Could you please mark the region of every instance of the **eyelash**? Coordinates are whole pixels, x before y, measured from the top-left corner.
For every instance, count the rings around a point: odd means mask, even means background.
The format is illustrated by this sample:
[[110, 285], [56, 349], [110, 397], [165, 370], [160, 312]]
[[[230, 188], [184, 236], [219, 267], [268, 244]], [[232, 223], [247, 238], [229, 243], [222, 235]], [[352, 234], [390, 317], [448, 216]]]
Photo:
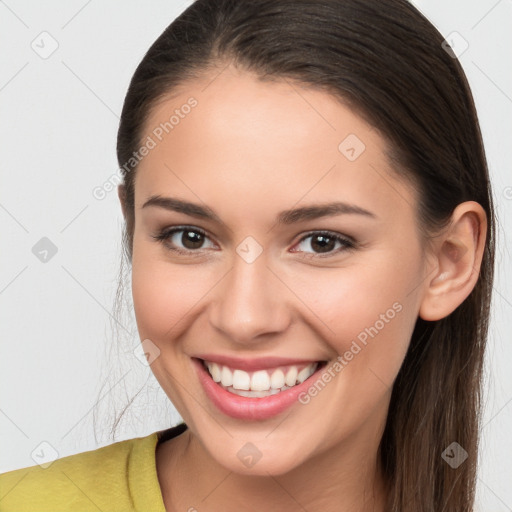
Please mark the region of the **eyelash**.
[[[302, 258], [322, 258], [331, 257], [343, 251], [352, 250], [356, 248], [356, 241], [348, 237], [339, 235], [330, 231], [321, 230], [319, 231], [311, 231], [301, 238], [295, 245], [298, 245], [307, 239], [316, 235], [324, 235], [335, 241], [341, 243], [342, 247], [324, 254], [320, 253], [308, 253]], [[183, 255], [190, 256], [195, 254], [201, 252], [201, 248], [196, 250], [188, 249], [182, 249], [178, 247], [171, 247], [166, 244], [175, 233], [186, 231], [190, 231], [198, 233], [207, 238], [210, 238], [205, 231], [199, 228], [192, 226], [181, 226], [168, 229], [164, 229], [152, 237], [159, 242], [165, 245], [170, 250], [178, 254]], [[296, 253], [301, 251], [292, 251]]]

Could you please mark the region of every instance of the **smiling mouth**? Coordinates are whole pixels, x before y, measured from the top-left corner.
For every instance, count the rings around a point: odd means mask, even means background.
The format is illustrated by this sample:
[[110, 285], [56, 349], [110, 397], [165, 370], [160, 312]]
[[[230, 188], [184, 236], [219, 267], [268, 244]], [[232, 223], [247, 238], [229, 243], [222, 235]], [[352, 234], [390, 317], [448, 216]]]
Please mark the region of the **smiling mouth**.
[[247, 371], [230, 367], [216, 362], [199, 359], [202, 364], [214, 382], [230, 393], [244, 397], [253, 398], [261, 398], [278, 394], [301, 384], [305, 381], [319, 369], [327, 365], [327, 361], [319, 361], [301, 364], [300, 365], [292, 364], [254, 371]]

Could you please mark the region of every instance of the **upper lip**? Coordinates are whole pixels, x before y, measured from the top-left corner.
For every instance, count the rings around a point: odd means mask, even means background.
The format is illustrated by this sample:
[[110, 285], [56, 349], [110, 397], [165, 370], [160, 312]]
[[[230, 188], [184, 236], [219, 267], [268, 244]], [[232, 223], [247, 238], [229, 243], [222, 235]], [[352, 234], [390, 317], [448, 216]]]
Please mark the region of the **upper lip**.
[[234, 369], [239, 369], [247, 371], [254, 371], [267, 369], [281, 366], [296, 365], [306, 365], [320, 361], [319, 359], [301, 359], [284, 357], [272, 356], [248, 358], [243, 358], [226, 355], [216, 354], [201, 354], [194, 357], [205, 360], [209, 362], [214, 362], [218, 364], [227, 366]]

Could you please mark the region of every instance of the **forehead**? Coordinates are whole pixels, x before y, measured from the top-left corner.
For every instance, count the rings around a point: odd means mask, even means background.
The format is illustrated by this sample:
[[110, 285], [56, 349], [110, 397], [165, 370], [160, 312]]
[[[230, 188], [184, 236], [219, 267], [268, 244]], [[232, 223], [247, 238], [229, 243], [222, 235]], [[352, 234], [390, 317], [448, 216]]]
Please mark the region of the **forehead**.
[[386, 153], [386, 142], [377, 131], [336, 98], [326, 92], [303, 87], [289, 81], [263, 81], [252, 74], [229, 67], [182, 86], [179, 91], [156, 105], [146, 122], [143, 140], [152, 140], [152, 148], [138, 166], [135, 188], [136, 207], [151, 195], [176, 195], [196, 201], [200, 199], [217, 209], [224, 209], [227, 214], [261, 211], [262, 204], [279, 210], [301, 203], [345, 200], [374, 211], [380, 210], [390, 217], [413, 216], [415, 202], [412, 188], [392, 172]]

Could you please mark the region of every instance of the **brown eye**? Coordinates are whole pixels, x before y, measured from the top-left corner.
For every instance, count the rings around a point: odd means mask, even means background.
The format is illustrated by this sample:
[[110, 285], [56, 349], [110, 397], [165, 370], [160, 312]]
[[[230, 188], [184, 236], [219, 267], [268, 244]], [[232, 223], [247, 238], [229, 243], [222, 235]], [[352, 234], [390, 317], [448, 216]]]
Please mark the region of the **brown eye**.
[[336, 240], [332, 237], [327, 236], [322, 234], [318, 235], [312, 236], [311, 242], [311, 246], [315, 251], [320, 252], [328, 252], [334, 249], [336, 244]]
[[[205, 242], [210, 240], [206, 233], [199, 228], [185, 227], [180, 227], [164, 230], [158, 234], [152, 237], [165, 244], [167, 248], [178, 253], [185, 254], [191, 254], [207, 247], [204, 247]], [[210, 248], [214, 247], [214, 244], [210, 242]]]
[[[315, 256], [315, 254], [329, 256], [332, 254], [336, 254], [344, 250], [355, 248], [355, 243], [351, 240], [343, 237], [334, 233], [326, 232], [317, 232], [306, 235], [297, 245], [298, 248], [292, 252], [296, 252], [300, 251]], [[306, 250], [309, 248], [312, 249], [312, 252]]]
[[183, 233], [181, 237], [181, 242], [185, 248], [190, 249], [196, 249], [201, 247], [204, 241], [204, 235], [195, 231], [189, 230], [183, 230]]

